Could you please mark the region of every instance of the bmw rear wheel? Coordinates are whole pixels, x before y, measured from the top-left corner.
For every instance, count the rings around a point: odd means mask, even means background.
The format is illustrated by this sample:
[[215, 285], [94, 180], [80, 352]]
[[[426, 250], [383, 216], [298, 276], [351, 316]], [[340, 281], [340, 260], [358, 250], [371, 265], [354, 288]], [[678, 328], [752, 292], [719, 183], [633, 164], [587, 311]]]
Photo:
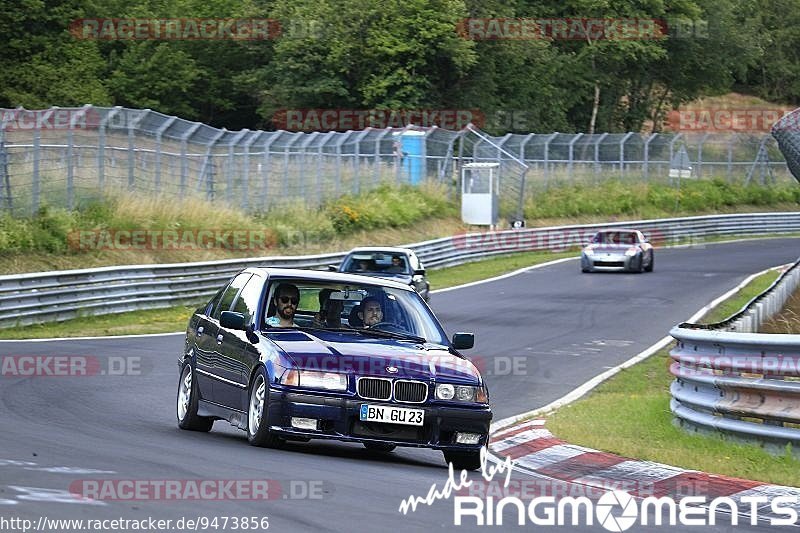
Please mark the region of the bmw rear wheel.
[[183, 365], [177, 391], [177, 413], [178, 425], [181, 429], [195, 431], [207, 432], [211, 430], [214, 420], [209, 418], [201, 417], [197, 415], [198, 409], [199, 395], [197, 383], [194, 378], [194, 374], [190, 360], [186, 360]]
[[248, 407], [248, 420], [247, 431], [248, 441], [252, 446], [267, 447], [277, 447], [282, 443], [282, 439], [271, 433], [269, 429], [268, 418], [269, 388], [267, 384], [265, 371], [262, 366], [256, 373], [253, 379], [250, 387]]

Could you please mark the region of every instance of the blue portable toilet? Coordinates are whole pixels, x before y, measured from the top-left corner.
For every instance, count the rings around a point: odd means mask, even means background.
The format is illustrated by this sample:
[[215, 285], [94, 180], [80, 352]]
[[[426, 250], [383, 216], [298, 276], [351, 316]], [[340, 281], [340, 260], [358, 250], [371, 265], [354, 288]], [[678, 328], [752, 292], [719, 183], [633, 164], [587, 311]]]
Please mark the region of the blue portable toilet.
[[402, 167], [408, 178], [409, 183], [413, 185], [418, 183], [423, 180], [425, 176], [426, 158], [426, 133], [422, 131], [412, 130], [406, 130], [400, 134], [400, 146], [403, 153], [402, 163]]

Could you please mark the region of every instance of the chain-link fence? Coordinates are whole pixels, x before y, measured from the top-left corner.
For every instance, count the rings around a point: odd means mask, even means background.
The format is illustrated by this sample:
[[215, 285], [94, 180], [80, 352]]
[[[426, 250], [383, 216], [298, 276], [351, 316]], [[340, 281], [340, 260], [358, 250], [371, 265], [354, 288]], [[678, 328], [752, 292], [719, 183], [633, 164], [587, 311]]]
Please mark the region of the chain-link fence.
[[511, 134], [494, 138], [470, 126], [461, 131], [413, 127], [340, 132], [228, 131], [147, 110], [85, 106], [44, 110], [2, 109], [0, 124], [0, 210], [20, 214], [36, 213], [43, 204], [77, 209], [84, 201], [115, 192], [179, 199], [199, 197], [253, 211], [263, 211], [291, 201], [317, 205], [328, 198], [364, 191], [385, 182], [413, 184], [430, 179], [444, 184], [456, 195], [462, 163], [498, 161], [502, 210], [506, 213], [519, 212], [526, 195], [560, 182], [596, 183], [609, 178], [631, 180], [672, 180], [718, 177], [728, 180], [771, 182], [791, 176], [781, 153], [769, 134], [571, 134]]

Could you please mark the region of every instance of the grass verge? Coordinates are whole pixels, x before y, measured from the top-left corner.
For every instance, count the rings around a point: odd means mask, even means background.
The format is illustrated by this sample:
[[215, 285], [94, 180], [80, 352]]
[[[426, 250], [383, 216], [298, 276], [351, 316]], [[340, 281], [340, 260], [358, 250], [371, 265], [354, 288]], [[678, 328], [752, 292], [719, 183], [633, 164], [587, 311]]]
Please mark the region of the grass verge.
[[[195, 306], [182, 306], [170, 308], [124, 313], [94, 317], [83, 317], [61, 322], [4, 329], [0, 329], [0, 340], [89, 336], [124, 335], [160, 333], [183, 331], [186, 327], [189, 316], [194, 310]], [[576, 251], [558, 253], [534, 252], [506, 255], [462, 265], [429, 271], [429, 279], [434, 290], [480, 280], [563, 257], [576, 257]], [[432, 297], [435, 306], [435, 293]]]
[[[668, 370], [669, 349], [664, 349], [642, 362], [622, 371], [601, 385], [584, 398], [556, 411], [547, 418], [547, 428], [559, 438], [571, 443], [626, 456], [724, 475], [785, 485], [800, 486], [800, 461], [787, 452], [781, 456], [774, 456], [757, 447], [735, 443], [723, 437], [712, 437], [690, 434], [673, 425], [672, 416], [669, 406], [672, 377]], [[726, 318], [771, 284], [778, 273], [771, 272], [758, 277], [706, 317], [702, 322], [711, 323]]]

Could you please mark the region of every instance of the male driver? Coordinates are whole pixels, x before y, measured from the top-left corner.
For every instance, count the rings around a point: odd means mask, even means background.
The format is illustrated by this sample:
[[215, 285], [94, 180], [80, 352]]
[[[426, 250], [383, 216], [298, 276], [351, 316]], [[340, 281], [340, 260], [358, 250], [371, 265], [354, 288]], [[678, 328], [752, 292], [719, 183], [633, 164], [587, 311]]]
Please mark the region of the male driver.
[[299, 290], [295, 285], [286, 283], [281, 283], [277, 288], [275, 292], [274, 301], [276, 311], [276, 315], [266, 319], [267, 325], [274, 327], [295, 327], [294, 318], [297, 307], [299, 303]]
[[383, 312], [380, 303], [377, 298], [370, 296], [361, 301], [360, 310], [358, 314], [359, 318], [363, 321], [364, 327], [370, 327], [383, 321]]

